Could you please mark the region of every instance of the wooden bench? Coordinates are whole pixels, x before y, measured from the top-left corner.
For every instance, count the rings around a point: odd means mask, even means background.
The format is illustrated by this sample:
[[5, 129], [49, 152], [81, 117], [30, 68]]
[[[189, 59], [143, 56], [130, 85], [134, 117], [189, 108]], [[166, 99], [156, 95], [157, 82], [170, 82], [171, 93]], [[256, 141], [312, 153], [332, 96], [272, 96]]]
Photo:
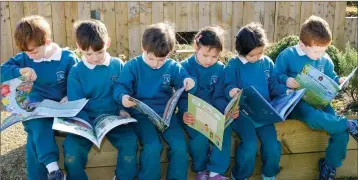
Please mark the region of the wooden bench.
[[[324, 152], [328, 142], [329, 135], [322, 131], [316, 131], [309, 129], [306, 125], [299, 121], [295, 120], [289, 120], [282, 123], [278, 123], [275, 125], [278, 133], [278, 138], [282, 145], [282, 153], [280, 165], [281, 170], [276, 179], [283, 180], [291, 179], [289, 180], [310, 180], [317, 179], [318, 173], [318, 160], [324, 156]], [[90, 179], [97, 180], [111, 180], [114, 174], [116, 163], [117, 150], [105, 138], [100, 151], [94, 145], [89, 154], [89, 158], [86, 171]], [[342, 166], [337, 171], [337, 177], [341, 177], [345, 176], [352, 177], [358, 177], [358, 144], [351, 136], [347, 149], [347, 155]], [[167, 156], [168, 148], [166, 144], [161, 157], [162, 180], [166, 178], [166, 171], [168, 163]], [[228, 177], [234, 164], [235, 149], [240, 142], [239, 138], [235, 135], [233, 135], [231, 156], [232, 158], [230, 168], [227, 173]], [[258, 153], [256, 161], [256, 166], [254, 174], [250, 179], [261, 180], [261, 165], [260, 154]], [[57, 137], [56, 141], [60, 149], [60, 165], [63, 169], [63, 152], [62, 143], [63, 137]], [[188, 179], [190, 180], [195, 179], [195, 173], [192, 172], [190, 166], [189, 167]], [[139, 155], [140, 149], [139, 147], [138, 154]]]

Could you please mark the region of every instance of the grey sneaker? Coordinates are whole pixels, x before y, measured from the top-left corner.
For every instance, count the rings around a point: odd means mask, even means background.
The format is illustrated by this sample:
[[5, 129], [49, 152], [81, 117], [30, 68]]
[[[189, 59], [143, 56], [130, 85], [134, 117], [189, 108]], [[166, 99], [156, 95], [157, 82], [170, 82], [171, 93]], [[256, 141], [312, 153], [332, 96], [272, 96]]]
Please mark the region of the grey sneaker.
[[57, 171], [54, 171], [48, 174], [48, 180], [66, 180], [66, 177], [64, 173], [60, 170], [55, 170]]
[[328, 165], [326, 163], [324, 159], [320, 159], [322, 160], [319, 160], [319, 168], [320, 172], [319, 176], [319, 180], [334, 180], [334, 179], [336, 175], [336, 169], [331, 167]]
[[210, 177], [209, 175], [209, 180], [228, 180], [228, 178], [219, 174], [215, 175], [214, 177]]
[[209, 178], [209, 171], [205, 170], [205, 171], [198, 172], [196, 175], [196, 180], [208, 180]]

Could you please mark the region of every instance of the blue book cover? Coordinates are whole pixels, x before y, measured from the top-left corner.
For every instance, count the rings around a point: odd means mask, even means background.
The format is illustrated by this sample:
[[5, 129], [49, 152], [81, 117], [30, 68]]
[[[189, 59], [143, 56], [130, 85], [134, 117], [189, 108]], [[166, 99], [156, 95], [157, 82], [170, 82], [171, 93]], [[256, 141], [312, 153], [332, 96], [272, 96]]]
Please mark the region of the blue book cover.
[[254, 87], [250, 86], [251, 87], [244, 88], [243, 91], [242, 97], [240, 101], [240, 111], [242, 111], [244, 115], [249, 116], [253, 121], [256, 127], [258, 127], [279, 122], [286, 120], [286, 118], [303, 96], [305, 92], [305, 89], [301, 89], [290, 93], [286, 95], [282, 95], [275, 98], [269, 102], [263, 97], [261, 95]]

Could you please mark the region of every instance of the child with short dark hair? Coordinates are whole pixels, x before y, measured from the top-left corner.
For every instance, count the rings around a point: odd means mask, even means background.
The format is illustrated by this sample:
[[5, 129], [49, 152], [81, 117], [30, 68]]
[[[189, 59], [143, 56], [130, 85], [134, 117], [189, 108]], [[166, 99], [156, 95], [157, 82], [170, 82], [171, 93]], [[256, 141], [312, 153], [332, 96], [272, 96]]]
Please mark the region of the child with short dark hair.
[[[173, 95], [173, 91], [185, 86], [187, 91], [193, 88], [195, 84], [183, 67], [177, 62], [169, 58], [168, 55], [174, 48], [175, 42], [175, 34], [173, 28], [169, 25], [165, 23], [158, 23], [149, 26], [146, 28], [142, 38], [142, 46], [143, 54], [132, 59], [124, 66], [123, 71], [116, 83], [114, 93], [114, 97], [117, 102], [128, 108], [136, 104], [128, 99], [131, 96], [143, 102], [153, 109], [158, 115], [162, 116], [169, 98]], [[166, 179], [175, 179], [182, 180], [187, 179], [188, 161], [186, 139], [185, 141], [184, 133], [179, 123], [176, 115], [172, 116], [170, 126], [161, 134], [152, 122], [147, 117], [131, 107], [130, 113], [138, 122], [135, 126], [135, 130], [140, 142], [143, 147], [140, 157], [140, 169], [138, 175], [138, 180], [147, 179], [151, 179], [155, 180], [160, 179], [160, 156], [163, 149], [161, 141], [161, 137], [169, 144], [169, 151], [168, 155], [169, 163], [167, 175]], [[187, 99], [181, 98], [179, 102], [179, 110], [187, 112]]]
[[[197, 86], [196, 91], [191, 92], [196, 96], [213, 105], [223, 113], [228, 101], [223, 97], [223, 101], [217, 100], [217, 94], [222, 94], [222, 89], [224, 78], [224, 69], [225, 65], [222, 62], [218, 61], [219, 55], [224, 50], [224, 31], [222, 28], [214, 26], [207, 26], [209, 27], [202, 28], [195, 36], [193, 44], [194, 44], [195, 53], [190, 57], [182, 62], [181, 63], [188, 72], [191, 77], [197, 82]], [[181, 112], [185, 114], [183, 117], [184, 127], [189, 136], [189, 151], [192, 158], [192, 170], [197, 173], [196, 178], [198, 180], [215, 180], [226, 179], [225, 174], [230, 164], [231, 132], [231, 126], [227, 127], [224, 132], [223, 142], [221, 152], [214, 144], [210, 152], [210, 146], [209, 139], [197, 131], [186, 125], [194, 123], [196, 120], [194, 116], [187, 112]], [[238, 109], [233, 118], [236, 119], [238, 116]]]
[[[267, 44], [267, 40], [265, 32], [260, 23], [250, 23], [240, 29], [236, 36], [236, 40], [235, 43], [238, 56], [230, 60], [225, 70], [225, 88], [224, 93], [229, 100], [235, 96], [239, 90], [247, 87], [252, 86], [268, 101], [271, 100], [270, 95], [278, 92], [269, 92], [273, 84], [277, 84], [272, 80], [271, 76], [274, 66], [273, 61], [268, 57], [263, 55], [264, 48]], [[276, 130], [274, 124], [257, 127], [253, 124], [254, 119], [240, 112], [240, 115], [238, 119], [232, 122], [233, 130], [239, 137], [242, 143], [236, 148], [235, 162], [235, 166], [232, 170], [232, 179], [246, 179], [254, 173], [256, 154], [258, 149], [257, 137], [261, 142], [262, 177], [263, 180], [273, 180], [280, 170], [279, 164], [281, 155], [281, 145], [277, 139]]]
[[[27, 81], [33, 81], [34, 83], [28, 99], [31, 104], [35, 104], [47, 99], [63, 102], [67, 101], [66, 93], [67, 91], [67, 83], [66, 79], [69, 72], [72, 67], [77, 61], [76, 55], [69, 50], [63, 49], [51, 40], [51, 31], [50, 26], [42, 16], [29, 16], [21, 19], [17, 24], [14, 36], [17, 47], [22, 51], [1, 65], [1, 82], [16, 78], [20, 76], [25, 76]], [[54, 132], [52, 128], [53, 118], [41, 118], [23, 122], [24, 128], [27, 133], [26, 154], [27, 171], [28, 179], [32, 180], [43, 179], [50, 179], [58, 180], [65, 179], [65, 175], [60, 170], [57, 162], [59, 158], [58, 146], [56, 145]]]
[[[71, 70], [68, 77], [68, 99], [71, 101], [85, 98], [90, 100], [77, 116], [93, 125], [96, 118], [103, 114], [130, 116], [125, 112], [123, 107], [119, 106], [113, 97], [113, 87], [114, 83], [121, 75], [124, 64], [121, 59], [110, 56], [106, 50], [110, 45], [110, 39], [106, 27], [101, 21], [95, 20], [87, 20], [85, 21], [80, 21], [75, 24], [77, 47], [81, 52], [82, 56], [82, 61], [75, 65]], [[137, 139], [131, 124], [127, 125], [122, 125], [114, 128], [106, 135], [110, 142], [118, 149], [117, 162], [114, 179], [126, 179], [130, 180], [134, 179], [137, 173], [137, 160], [136, 156], [137, 150]], [[88, 160], [88, 155], [93, 143], [87, 139], [77, 135], [71, 134], [67, 134], [66, 138], [63, 142], [64, 154], [64, 164], [68, 175], [68, 179], [79, 180], [88, 179], [84, 170]]]
[[[327, 22], [321, 18], [316, 16], [310, 16], [302, 25], [300, 33], [300, 41], [297, 45], [286, 49], [280, 53], [276, 60], [275, 69], [275, 76], [278, 82], [286, 86], [276, 87], [275, 89], [282, 92], [289, 91], [297, 88], [300, 86], [294, 78], [300, 73], [305, 65], [309, 64], [316, 68], [339, 84], [340, 84], [344, 81], [345, 77], [339, 77], [334, 70], [334, 64], [326, 52], [325, 52], [332, 40], [332, 36]], [[336, 168], [341, 166], [343, 160], [346, 156], [346, 150], [349, 139], [349, 134], [358, 141], [357, 120], [349, 120], [343, 116], [338, 116], [330, 104], [322, 109], [316, 109], [311, 105], [302, 100], [301, 100], [294, 109], [291, 114], [291, 118], [303, 121], [311, 128], [327, 131], [330, 135], [329, 145], [326, 150], [326, 158], [319, 161], [320, 171], [319, 180], [324, 180], [333, 179], [336, 174]]]

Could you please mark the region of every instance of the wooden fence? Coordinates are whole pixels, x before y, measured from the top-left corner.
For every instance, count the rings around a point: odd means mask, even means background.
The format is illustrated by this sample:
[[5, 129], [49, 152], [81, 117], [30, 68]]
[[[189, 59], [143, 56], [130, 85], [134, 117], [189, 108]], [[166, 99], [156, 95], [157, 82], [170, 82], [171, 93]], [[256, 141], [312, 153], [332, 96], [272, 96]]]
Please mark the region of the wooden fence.
[[24, 16], [36, 14], [44, 16], [49, 22], [53, 31], [53, 40], [61, 46], [75, 47], [75, 40], [73, 32], [73, 22], [77, 20], [90, 19], [92, 10], [97, 10], [101, 12], [101, 19], [106, 25], [112, 42], [109, 51], [111, 55], [123, 54], [130, 57], [140, 54], [140, 42], [141, 36], [146, 26], [153, 23], [164, 21], [169, 21], [175, 23], [177, 32], [185, 32], [198, 31], [198, 29], [211, 24], [219, 24], [224, 25], [227, 29], [227, 35], [226, 48], [233, 49], [234, 37], [238, 30], [244, 25], [252, 21], [257, 21], [261, 22], [266, 30], [269, 40], [273, 42], [288, 35], [294, 34], [298, 34], [301, 25], [307, 17], [313, 14], [320, 16], [326, 20], [329, 24], [333, 34], [333, 43], [340, 48], [349, 40], [358, 48], [357, 35], [357, 18], [352, 18], [346, 19], [345, 14], [346, 2], [212, 2], [122, 2], [43, 2], [1, 2], [1, 63], [18, 52], [13, 39], [13, 33], [17, 22]]

